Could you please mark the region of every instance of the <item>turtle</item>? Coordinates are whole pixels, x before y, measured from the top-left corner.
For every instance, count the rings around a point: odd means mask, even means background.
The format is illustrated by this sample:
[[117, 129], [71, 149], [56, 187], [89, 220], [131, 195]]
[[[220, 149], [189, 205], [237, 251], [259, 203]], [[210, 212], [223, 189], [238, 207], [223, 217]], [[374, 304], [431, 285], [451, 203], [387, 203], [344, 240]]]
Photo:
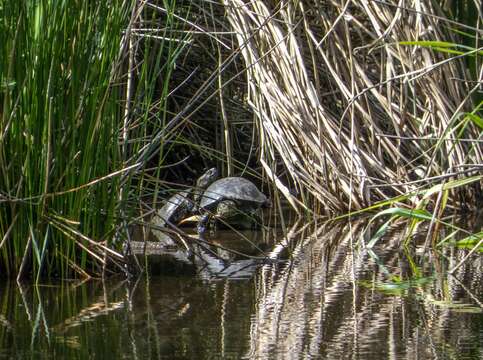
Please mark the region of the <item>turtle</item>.
[[205, 172], [202, 176], [198, 178], [194, 187], [176, 193], [168, 199], [164, 205], [156, 212], [156, 219], [155, 224], [158, 226], [165, 227], [169, 223], [175, 224], [192, 212], [197, 208], [197, 204], [202, 193], [218, 176], [218, 172], [216, 168], [211, 168]]
[[260, 208], [270, 206], [270, 200], [250, 181], [242, 177], [227, 177], [215, 181], [205, 189], [199, 205], [199, 210], [202, 215], [198, 223], [197, 228], [198, 234], [202, 235], [206, 230], [207, 223], [212, 215], [220, 219], [234, 218], [251, 217], [257, 213]]

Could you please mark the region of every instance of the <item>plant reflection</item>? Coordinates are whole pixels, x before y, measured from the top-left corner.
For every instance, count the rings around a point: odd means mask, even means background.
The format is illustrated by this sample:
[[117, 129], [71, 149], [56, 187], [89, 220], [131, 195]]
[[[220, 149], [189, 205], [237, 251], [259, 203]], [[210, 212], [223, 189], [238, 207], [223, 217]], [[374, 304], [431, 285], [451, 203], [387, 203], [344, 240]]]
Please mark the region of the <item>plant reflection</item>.
[[[268, 233], [269, 239], [259, 234], [254, 235], [251, 255], [256, 259], [244, 258], [225, 249], [245, 252], [235, 238], [224, 232], [209, 240], [223, 246], [210, 252], [202, 251], [192, 265], [192, 271], [174, 274], [168, 265], [157, 264], [157, 276], [145, 276], [133, 281], [119, 280], [57, 283], [35, 286], [0, 283], [0, 354], [5, 357], [122, 358], [243, 358], [364, 358], [379, 359], [408, 357], [417, 358], [443, 357], [449, 354], [455, 359], [478, 358], [481, 354], [481, 321], [483, 282], [481, 278], [482, 258], [476, 254], [451, 276], [446, 271], [463, 258], [468, 250], [446, 246], [442, 254], [420, 253], [414, 240], [414, 249], [400, 250], [401, 232], [396, 227], [371, 250], [364, 249], [359, 240], [364, 226], [364, 222], [348, 224], [293, 226], [284, 236]], [[261, 249], [265, 260], [259, 261]]]

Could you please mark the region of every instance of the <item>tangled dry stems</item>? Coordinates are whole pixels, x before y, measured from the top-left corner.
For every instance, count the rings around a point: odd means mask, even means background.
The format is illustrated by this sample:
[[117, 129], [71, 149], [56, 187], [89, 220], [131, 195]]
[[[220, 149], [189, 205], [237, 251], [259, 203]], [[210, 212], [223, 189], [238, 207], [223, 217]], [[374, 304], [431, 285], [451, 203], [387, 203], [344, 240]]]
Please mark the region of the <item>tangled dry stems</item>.
[[[396, 1], [361, 1], [289, 1], [279, 2], [224, 0], [227, 16], [236, 34], [237, 44], [247, 67], [248, 101], [256, 115], [262, 148], [261, 159], [267, 174], [295, 207], [321, 204], [326, 211], [334, 213], [365, 207], [378, 201], [413, 191], [430, 181], [417, 181], [452, 173], [463, 176], [467, 170], [482, 171], [470, 165], [482, 163], [481, 135], [476, 126], [463, 122], [460, 113], [474, 109], [471, 95], [477, 90], [468, 73], [463, 56], [450, 56], [422, 46], [403, 46], [399, 42], [412, 40], [457, 41], [440, 11], [427, 1], [415, 1], [410, 8], [400, 7]], [[296, 200], [280, 179], [285, 169], [302, 196], [302, 202]]]

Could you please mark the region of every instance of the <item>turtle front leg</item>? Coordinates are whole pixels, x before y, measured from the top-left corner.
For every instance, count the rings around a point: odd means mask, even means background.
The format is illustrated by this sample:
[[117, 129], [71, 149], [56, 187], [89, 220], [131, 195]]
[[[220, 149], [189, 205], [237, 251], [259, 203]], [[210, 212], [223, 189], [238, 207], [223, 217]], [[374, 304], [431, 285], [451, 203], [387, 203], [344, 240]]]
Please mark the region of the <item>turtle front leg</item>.
[[205, 212], [201, 217], [198, 223], [197, 227], [197, 231], [199, 235], [203, 235], [206, 230], [206, 229], [210, 216], [209, 212]]

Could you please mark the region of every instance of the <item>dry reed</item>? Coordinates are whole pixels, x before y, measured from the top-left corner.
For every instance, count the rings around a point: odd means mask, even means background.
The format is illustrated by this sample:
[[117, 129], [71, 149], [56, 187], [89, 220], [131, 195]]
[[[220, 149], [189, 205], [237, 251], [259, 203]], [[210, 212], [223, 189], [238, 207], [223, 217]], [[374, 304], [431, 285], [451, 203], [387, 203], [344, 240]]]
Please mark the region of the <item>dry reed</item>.
[[[248, 101], [255, 114], [262, 147], [260, 157], [266, 173], [290, 202], [297, 208], [321, 207], [324, 212], [335, 213], [364, 208], [376, 202], [414, 191], [446, 176], [456, 178], [470, 174], [481, 173], [482, 154], [480, 129], [461, 114], [475, 109], [471, 98], [481, 84], [471, 83], [464, 57], [474, 55], [476, 51], [468, 50], [467, 54], [448, 55], [428, 47], [402, 45], [401, 41], [443, 41], [458, 42], [449, 26], [453, 26], [431, 2], [415, 1], [403, 8], [397, 1], [286, 1], [280, 2], [224, 0], [227, 16], [236, 35], [238, 50], [242, 55], [247, 68]], [[288, 170], [290, 181], [302, 196], [297, 200], [283, 183], [280, 175]], [[465, 187], [466, 202], [473, 198], [481, 180], [473, 187]], [[482, 33], [474, 28], [478, 36]]]

